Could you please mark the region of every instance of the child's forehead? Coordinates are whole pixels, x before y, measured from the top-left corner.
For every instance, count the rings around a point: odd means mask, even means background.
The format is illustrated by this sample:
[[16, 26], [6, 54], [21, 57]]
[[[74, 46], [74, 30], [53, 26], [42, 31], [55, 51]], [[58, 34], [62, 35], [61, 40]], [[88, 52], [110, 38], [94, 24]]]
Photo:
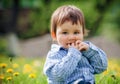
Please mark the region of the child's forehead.
[[79, 25], [80, 23], [79, 19], [77, 22], [73, 22], [72, 20], [68, 20], [64, 21], [60, 23], [56, 24], [60, 26], [66, 23], [69, 24], [75, 25]]
[[82, 28], [82, 25], [80, 23], [76, 24], [72, 24], [72, 22], [70, 21], [66, 21], [66, 22], [62, 24], [57, 26], [57, 28], [67, 29], [76, 28], [74, 29], [79, 28], [77, 29]]

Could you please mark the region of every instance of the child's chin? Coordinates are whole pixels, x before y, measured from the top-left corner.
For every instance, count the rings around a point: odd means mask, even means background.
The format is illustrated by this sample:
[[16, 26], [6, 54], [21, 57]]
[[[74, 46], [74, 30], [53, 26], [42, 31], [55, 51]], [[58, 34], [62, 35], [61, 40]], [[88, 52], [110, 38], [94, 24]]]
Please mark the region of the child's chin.
[[68, 49], [68, 46], [62, 46], [63, 48]]
[[66, 46], [63, 48], [67, 49], [70, 47]]

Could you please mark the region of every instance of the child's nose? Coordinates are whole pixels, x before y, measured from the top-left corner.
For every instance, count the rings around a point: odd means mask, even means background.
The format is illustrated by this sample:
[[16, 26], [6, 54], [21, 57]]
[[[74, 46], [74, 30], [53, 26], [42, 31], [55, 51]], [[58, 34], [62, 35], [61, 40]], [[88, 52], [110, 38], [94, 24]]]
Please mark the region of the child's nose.
[[74, 35], [69, 35], [69, 39], [71, 40], [75, 40], [76, 38], [76, 36]]

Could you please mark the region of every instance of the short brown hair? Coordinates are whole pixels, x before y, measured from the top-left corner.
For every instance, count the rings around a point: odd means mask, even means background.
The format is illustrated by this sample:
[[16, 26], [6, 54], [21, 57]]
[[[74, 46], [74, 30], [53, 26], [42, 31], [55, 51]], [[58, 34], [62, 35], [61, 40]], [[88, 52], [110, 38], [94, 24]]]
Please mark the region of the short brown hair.
[[54, 34], [56, 37], [56, 31], [57, 25], [61, 25], [66, 21], [71, 21], [73, 25], [74, 24], [78, 24], [78, 22], [82, 25], [83, 31], [83, 35], [85, 32], [85, 27], [84, 16], [81, 10], [75, 6], [71, 5], [66, 5], [62, 6], [56, 9], [53, 13], [51, 19], [51, 34], [55, 33]]

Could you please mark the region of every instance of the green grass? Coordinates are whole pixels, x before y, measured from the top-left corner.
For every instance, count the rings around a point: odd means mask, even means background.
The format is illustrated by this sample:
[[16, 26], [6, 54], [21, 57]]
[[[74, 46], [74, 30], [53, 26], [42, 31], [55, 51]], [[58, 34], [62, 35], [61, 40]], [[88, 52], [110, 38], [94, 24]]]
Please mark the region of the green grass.
[[[16, 57], [12, 59], [8, 57], [4, 56], [1, 56], [0, 54], [0, 84], [47, 84], [47, 79], [45, 75], [43, 73], [43, 67], [45, 60], [45, 58], [30, 58], [20, 57]], [[115, 59], [113, 60], [109, 59], [109, 63], [108, 70], [101, 74], [99, 74], [95, 76], [96, 80], [96, 84], [120, 84], [120, 60], [115, 60]], [[15, 73], [17, 73], [16, 75], [15, 77]], [[12, 72], [11, 70], [12, 68]]]
[[[21, 57], [23, 58], [18, 57], [14, 58], [11, 60], [11, 58], [0, 57], [1, 65], [0, 69], [0, 73], [2, 84], [47, 84], [47, 81], [45, 75], [44, 76], [43, 71], [44, 59], [42, 58], [27, 58]], [[17, 72], [20, 74], [17, 76], [12, 75], [16, 72]], [[5, 66], [7, 67], [3, 68], [2, 67], [2, 63], [4, 67], [4, 64], [3, 63], [7, 64]], [[10, 68], [11, 70], [12, 68], [13, 72], [6, 72], [9, 71]], [[11, 77], [13, 78], [8, 80], [9, 77]], [[1, 78], [2, 77], [4, 78]]]

